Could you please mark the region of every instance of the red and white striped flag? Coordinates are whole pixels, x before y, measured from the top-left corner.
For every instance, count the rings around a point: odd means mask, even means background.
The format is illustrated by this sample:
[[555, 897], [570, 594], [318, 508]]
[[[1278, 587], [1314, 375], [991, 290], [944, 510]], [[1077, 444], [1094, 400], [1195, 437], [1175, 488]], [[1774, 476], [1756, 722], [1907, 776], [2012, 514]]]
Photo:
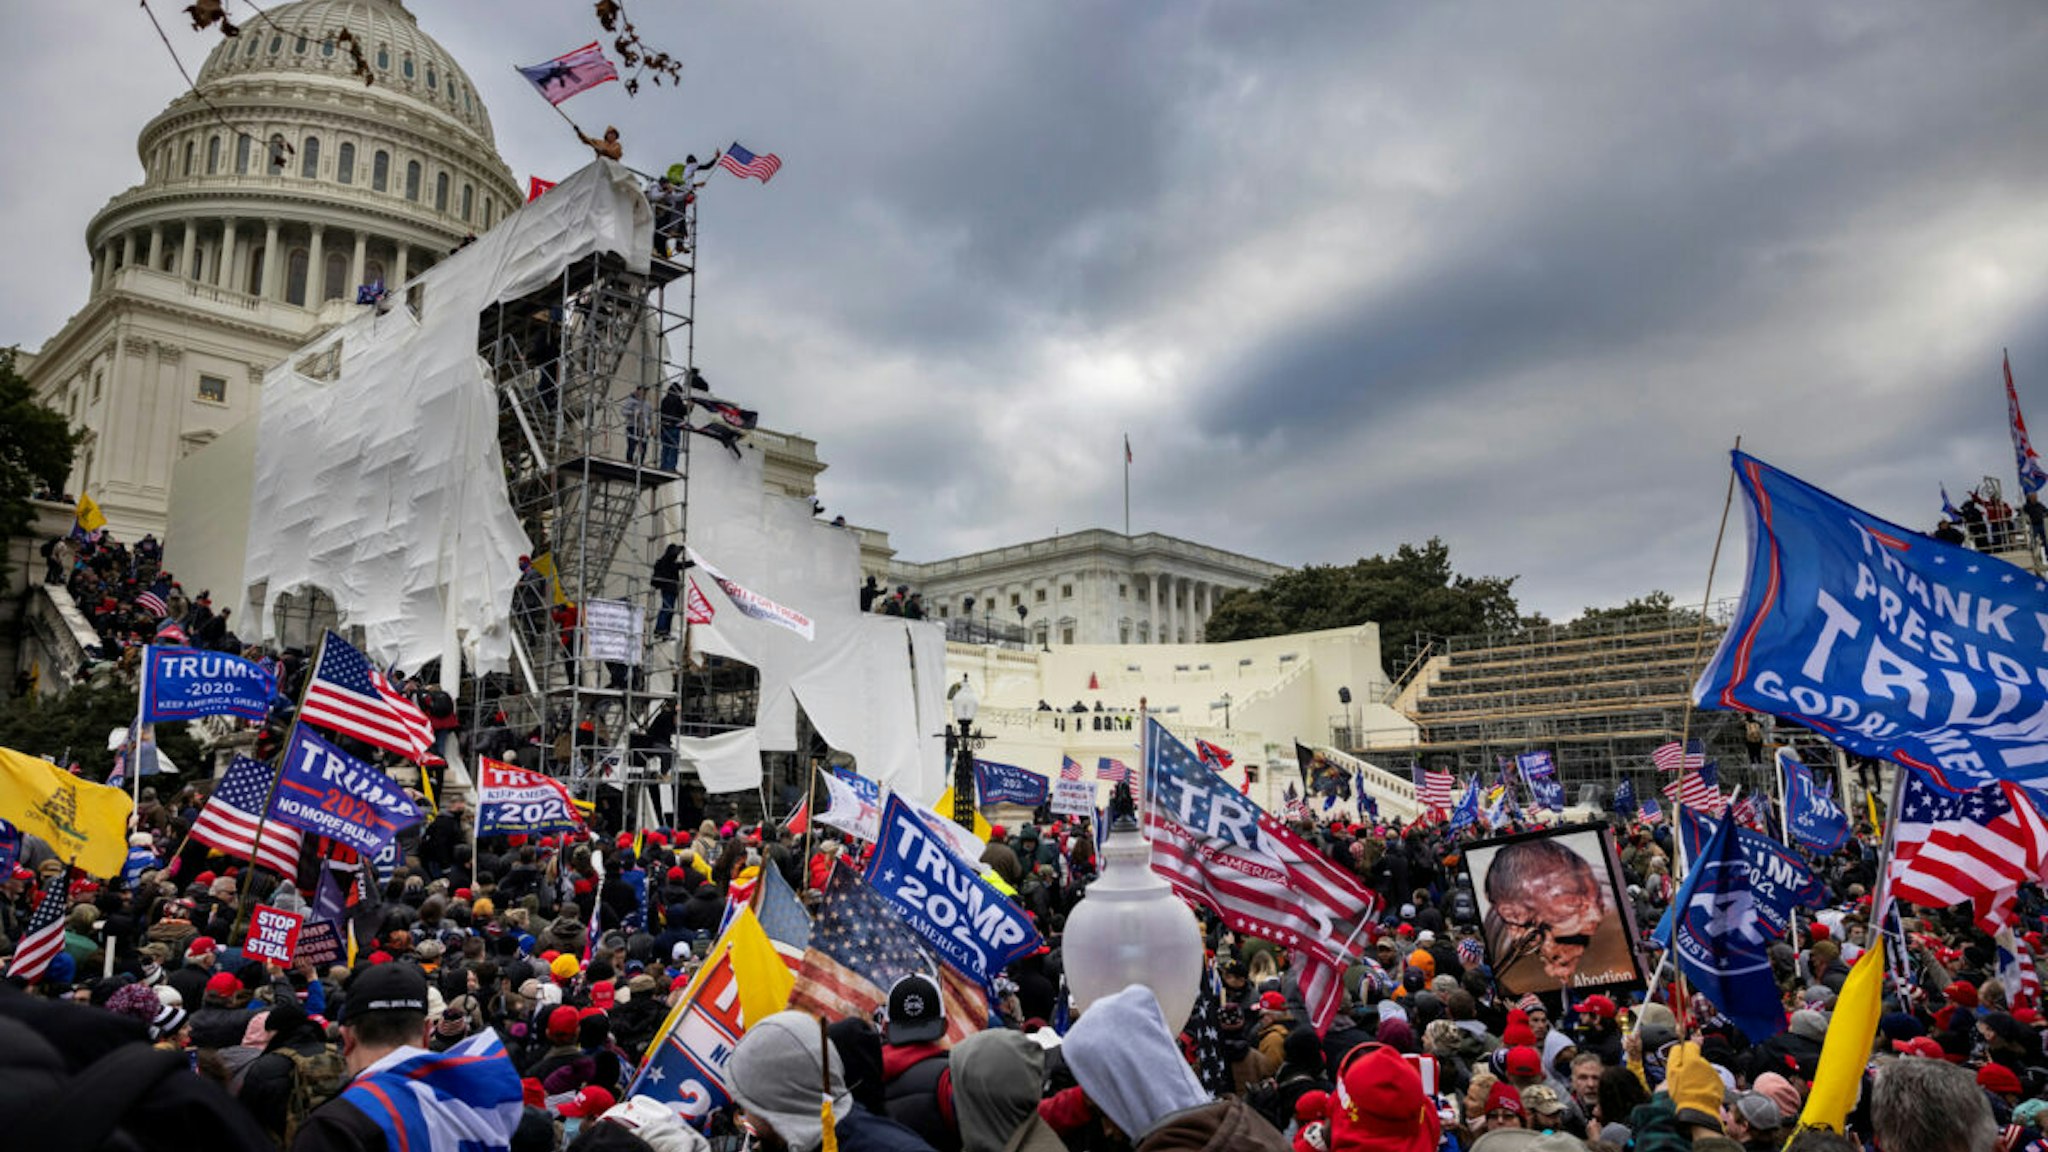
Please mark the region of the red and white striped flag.
[[136, 607], [143, 610], [160, 619], [168, 614], [168, 606], [164, 599], [153, 589], [140, 593], [135, 600]]
[[782, 161], [773, 153], [756, 155], [735, 141], [723, 152], [718, 161], [718, 166], [740, 178], [753, 177], [759, 179], [765, 185], [782, 166]]
[[416, 763], [433, 745], [432, 725], [418, 707], [390, 686], [384, 676], [373, 667], [367, 657], [335, 633], [328, 632], [308, 686], [301, 711], [301, 719], [392, 752]]
[[2040, 979], [2035, 959], [2029, 946], [2008, 928], [2000, 929], [1995, 938], [1997, 977], [2006, 991], [2010, 1010], [2029, 1008], [2038, 1011], [2040, 1007]]
[[1103, 757], [1098, 759], [1096, 775], [1097, 780], [1111, 783], [1112, 785], [1129, 781], [1131, 777], [1130, 768], [1122, 762], [1113, 758]]
[[2023, 788], [2003, 781], [1956, 794], [1937, 787], [1914, 770], [1901, 768], [1904, 773], [1891, 870], [1891, 893], [1898, 898], [1933, 909], [1969, 901], [1978, 925], [1990, 934], [2012, 925], [2019, 887], [2040, 880], [2048, 863], [2048, 823]]
[[1260, 936], [1291, 949], [1297, 957], [1304, 1003], [1319, 1035], [1327, 1031], [1341, 1003], [1340, 973], [1356, 958], [1363, 928], [1379, 903], [1372, 893], [1284, 825], [1240, 795], [1152, 718], [1146, 726], [1143, 822], [1153, 850], [1153, 867], [1183, 898], [1210, 909], [1235, 931]]
[[1705, 756], [1697, 741], [1691, 742], [1691, 752], [1676, 741], [1671, 741], [1657, 747], [1651, 755], [1657, 768], [1667, 772], [1676, 772], [1702, 769], [1706, 762]]
[[53, 878], [24, 928], [23, 934], [6, 969], [6, 975], [30, 983], [41, 979], [53, 959], [63, 950], [65, 919], [69, 904], [68, 893], [76, 870], [68, 868], [62, 875]]
[[515, 66], [550, 104], [558, 105], [568, 98], [605, 82], [618, 80], [617, 70], [604, 55], [599, 43], [595, 42], [535, 66]]
[[1726, 798], [1715, 784], [1708, 782], [1704, 770], [1687, 770], [1664, 788], [1664, 794], [1675, 803], [1720, 818], [1725, 813], [1727, 806]]
[[1756, 794], [1752, 792], [1741, 797], [1732, 807], [1731, 818], [1741, 825], [1761, 834], [1768, 834], [1763, 821], [1761, 804]]
[[1069, 781], [1081, 781], [1085, 779], [1083, 766], [1069, 756], [1063, 756], [1059, 779]]
[[[295, 876], [304, 836], [298, 829], [262, 817], [272, 797], [277, 768], [238, 755], [221, 778], [190, 830], [191, 839], [241, 859], [252, 862], [287, 876]], [[256, 841], [260, 825], [261, 841]]]
[[1654, 826], [1663, 823], [1663, 814], [1661, 808], [1654, 799], [1645, 797], [1640, 810], [1639, 819], [1646, 825]]
[[1426, 813], [1448, 811], [1453, 805], [1453, 791], [1456, 785], [1455, 776], [1451, 773], [1417, 768], [1415, 778], [1418, 805]]

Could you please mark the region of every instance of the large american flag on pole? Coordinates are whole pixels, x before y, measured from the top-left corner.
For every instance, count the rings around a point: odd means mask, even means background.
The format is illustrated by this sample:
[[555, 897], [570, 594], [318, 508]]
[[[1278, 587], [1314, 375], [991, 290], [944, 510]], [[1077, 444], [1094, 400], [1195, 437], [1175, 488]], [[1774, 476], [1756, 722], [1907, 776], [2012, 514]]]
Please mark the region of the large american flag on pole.
[[1679, 777], [1665, 787], [1664, 794], [1677, 804], [1720, 818], [1726, 812], [1727, 802], [1718, 785], [1718, 774], [1714, 765], [1710, 763], [1695, 767], [1689, 767], [1680, 773]]
[[427, 717], [377, 672], [366, 656], [336, 634], [328, 632], [304, 698], [300, 719], [359, 740], [418, 762], [433, 745], [433, 732]]
[[1377, 898], [1354, 878], [1234, 789], [1149, 716], [1144, 735], [1143, 822], [1153, 850], [1153, 868], [1184, 898], [1210, 909], [1234, 930], [1272, 940], [1295, 951], [1303, 1001], [1319, 1034], [1327, 1031], [1341, 1003], [1341, 972], [1358, 956], [1360, 932], [1376, 911]]
[[1668, 772], [1677, 772], [1702, 769], [1706, 763], [1703, 747], [1698, 741], [1690, 741], [1682, 747], [1678, 741], [1671, 741], [1657, 747], [1652, 754], [1652, 759], [1658, 769]]
[[753, 177], [766, 184], [783, 164], [778, 155], [771, 153], [757, 156], [736, 141], [724, 151], [718, 161], [718, 166], [740, 178]]
[[617, 70], [604, 55], [598, 41], [537, 65], [516, 67], [551, 104], [558, 105], [568, 98], [605, 82], [619, 80]]
[[1456, 780], [1452, 773], [1427, 770], [1419, 765], [1414, 768], [1414, 781], [1416, 788], [1418, 805], [1426, 814], [1450, 810], [1453, 802], [1452, 795]]
[[1978, 925], [1992, 935], [2013, 923], [2018, 889], [2027, 882], [2040, 880], [2048, 863], [2048, 824], [2029, 790], [2004, 781], [1958, 793], [1942, 790], [1917, 771], [1900, 767], [1904, 775], [1890, 873], [1890, 893], [1896, 897], [1933, 909], [1970, 901]]
[[1084, 781], [1084, 770], [1081, 764], [1069, 756], [1063, 755], [1060, 773], [1060, 779], [1070, 781]]
[[831, 1019], [865, 1017], [886, 1005], [891, 986], [906, 974], [919, 973], [936, 978], [941, 986], [949, 1041], [956, 1042], [983, 1028], [989, 1016], [986, 996], [975, 984], [947, 965], [935, 963], [892, 904], [862, 878], [856, 868], [839, 866], [832, 869], [817, 916], [811, 923], [809, 944], [798, 967], [789, 1007]]
[[278, 768], [238, 755], [220, 780], [188, 833], [193, 840], [245, 860], [255, 863], [289, 877], [296, 874], [304, 834], [296, 828], [263, 817], [273, 793]]
[[62, 951], [69, 890], [75, 873], [68, 867], [65, 872], [51, 880], [41, 900], [33, 911], [6, 969], [7, 976], [33, 983], [43, 976], [52, 960]]

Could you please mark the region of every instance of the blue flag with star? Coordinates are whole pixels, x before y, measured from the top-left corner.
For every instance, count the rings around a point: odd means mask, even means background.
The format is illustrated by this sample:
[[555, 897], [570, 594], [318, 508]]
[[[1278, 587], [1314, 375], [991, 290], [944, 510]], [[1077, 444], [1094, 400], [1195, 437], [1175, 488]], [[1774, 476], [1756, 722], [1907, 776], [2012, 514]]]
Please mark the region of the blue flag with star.
[[1776, 936], [1759, 908], [1757, 870], [1740, 846], [1734, 821], [1720, 821], [1701, 850], [1671, 906], [1667, 947], [1687, 980], [1737, 1026], [1752, 1043], [1759, 1043], [1785, 1029], [1786, 1018], [1768, 952]]
[[1469, 783], [1465, 792], [1449, 819], [1448, 829], [1453, 832], [1459, 832], [1474, 825], [1480, 817], [1480, 792], [1478, 779], [1476, 775]]
[[1631, 780], [1625, 777], [1617, 783], [1612, 795], [1611, 810], [1631, 820], [1638, 815], [1639, 807]]
[[1783, 776], [1789, 838], [1797, 845], [1822, 854], [1832, 854], [1844, 846], [1851, 831], [1847, 815], [1826, 791], [1821, 788], [1811, 772], [1788, 747], [1777, 751], [1777, 761]]
[[1803, 725], [1857, 754], [1894, 761], [1935, 775], [1944, 787], [1959, 790], [1999, 780], [2029, 786], [2048, 785], [2048, 746], [2039, 735], [2048, 708], [2048, 581], [1990, 556], [1938, 541], [1879, 518], [1739, 451], [1732, 461], [1744, 498], [1751, 547], [1743, 597], [1719, 647], [1693, 689], [1700, 707], [1768, 714]]

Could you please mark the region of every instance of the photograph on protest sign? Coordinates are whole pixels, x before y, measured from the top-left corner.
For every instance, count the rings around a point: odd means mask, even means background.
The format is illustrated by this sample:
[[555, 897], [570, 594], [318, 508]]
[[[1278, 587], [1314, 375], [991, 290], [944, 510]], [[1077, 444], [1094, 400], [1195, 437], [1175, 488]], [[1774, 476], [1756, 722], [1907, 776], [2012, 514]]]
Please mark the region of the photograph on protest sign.
[[1513, 996], [1570, 988], [1574, 992], [1642, 986], [1644, 972], [1630, 941], [1636, 940], [1632, 911], [1619, 881], [1621, 872], [1605, 827], [1582, 825], [1541, 830], [1467, 845], [1464, 857], [1482, 919], [1482, 934], [1489, 963], [1501, 990]]

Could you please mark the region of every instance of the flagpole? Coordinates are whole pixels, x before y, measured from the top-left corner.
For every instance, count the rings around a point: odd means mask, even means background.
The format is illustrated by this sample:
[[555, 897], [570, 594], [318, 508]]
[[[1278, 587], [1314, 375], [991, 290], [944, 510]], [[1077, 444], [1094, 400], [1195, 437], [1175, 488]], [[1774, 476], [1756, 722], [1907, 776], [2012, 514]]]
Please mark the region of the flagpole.
[[[1791, 830], [1789, 802], [1789, 783], [1779, 749], [1772, 748], [1771, 753], [1771, 777], [1777, 789], [1780, 815], [1780, 830], [1788, 847], [1795, 847]], [[1799, 908], [1795, 905], [1789, 912], [1790, 945], [1796, 961], [1801, 948], [1800, 939]]]
[[[255, 832], [250, 842], [249, 865], [243, 876], [237, 899], [238, 906], [235, 920], [229, 934], [229, 944], [233, 943], [235, 934], [241, 930], [248, 907], [248, 891], [257, 867], [258, 851], [281, 778], [284, 763], [294, 742], [310, 687], [322, 661], [330, 632], [324, 632], [314, 662], [308, 667], [291, 723], [273, 761], [269, 790], [259, 815]], [[291, 879], [297, 883], [295, 874]]]
[[128, 734], [127, 765], [131, 780], [133, 806], [131, 816], [139, 828], [139, 809], [141, 785], [141, 768], [139, 756], [140, 734], [145, 708], [151, 689], [151, 643], [144, 643], [136, 714]]
[[809, 779], [803, 803], [814, 806], [807, 813], [803, 855], [804, 867], [808, 869], [811, 856], [816, 818], [814, 803], [819, 771], [819, 760], [813, 756], [811, 760]]
[[1124, 521], [1126, 538], [1130, 536], [1131, 528], [1130, 505], [1130, 477], [1131, 453], [1127, 432], [1124, 436], [1124, 443], [1126, 459], [1123, 471], [1124, 487]]
[[[579, 126], [560, 109], [559, 105], [543, 96], [544, 101], [568, 124], [577, 131], [580, 138], [583, 134]], [[522, 76], [522, 79], [526, 79], [525, 74], [514, 64], [514, 71]]]

